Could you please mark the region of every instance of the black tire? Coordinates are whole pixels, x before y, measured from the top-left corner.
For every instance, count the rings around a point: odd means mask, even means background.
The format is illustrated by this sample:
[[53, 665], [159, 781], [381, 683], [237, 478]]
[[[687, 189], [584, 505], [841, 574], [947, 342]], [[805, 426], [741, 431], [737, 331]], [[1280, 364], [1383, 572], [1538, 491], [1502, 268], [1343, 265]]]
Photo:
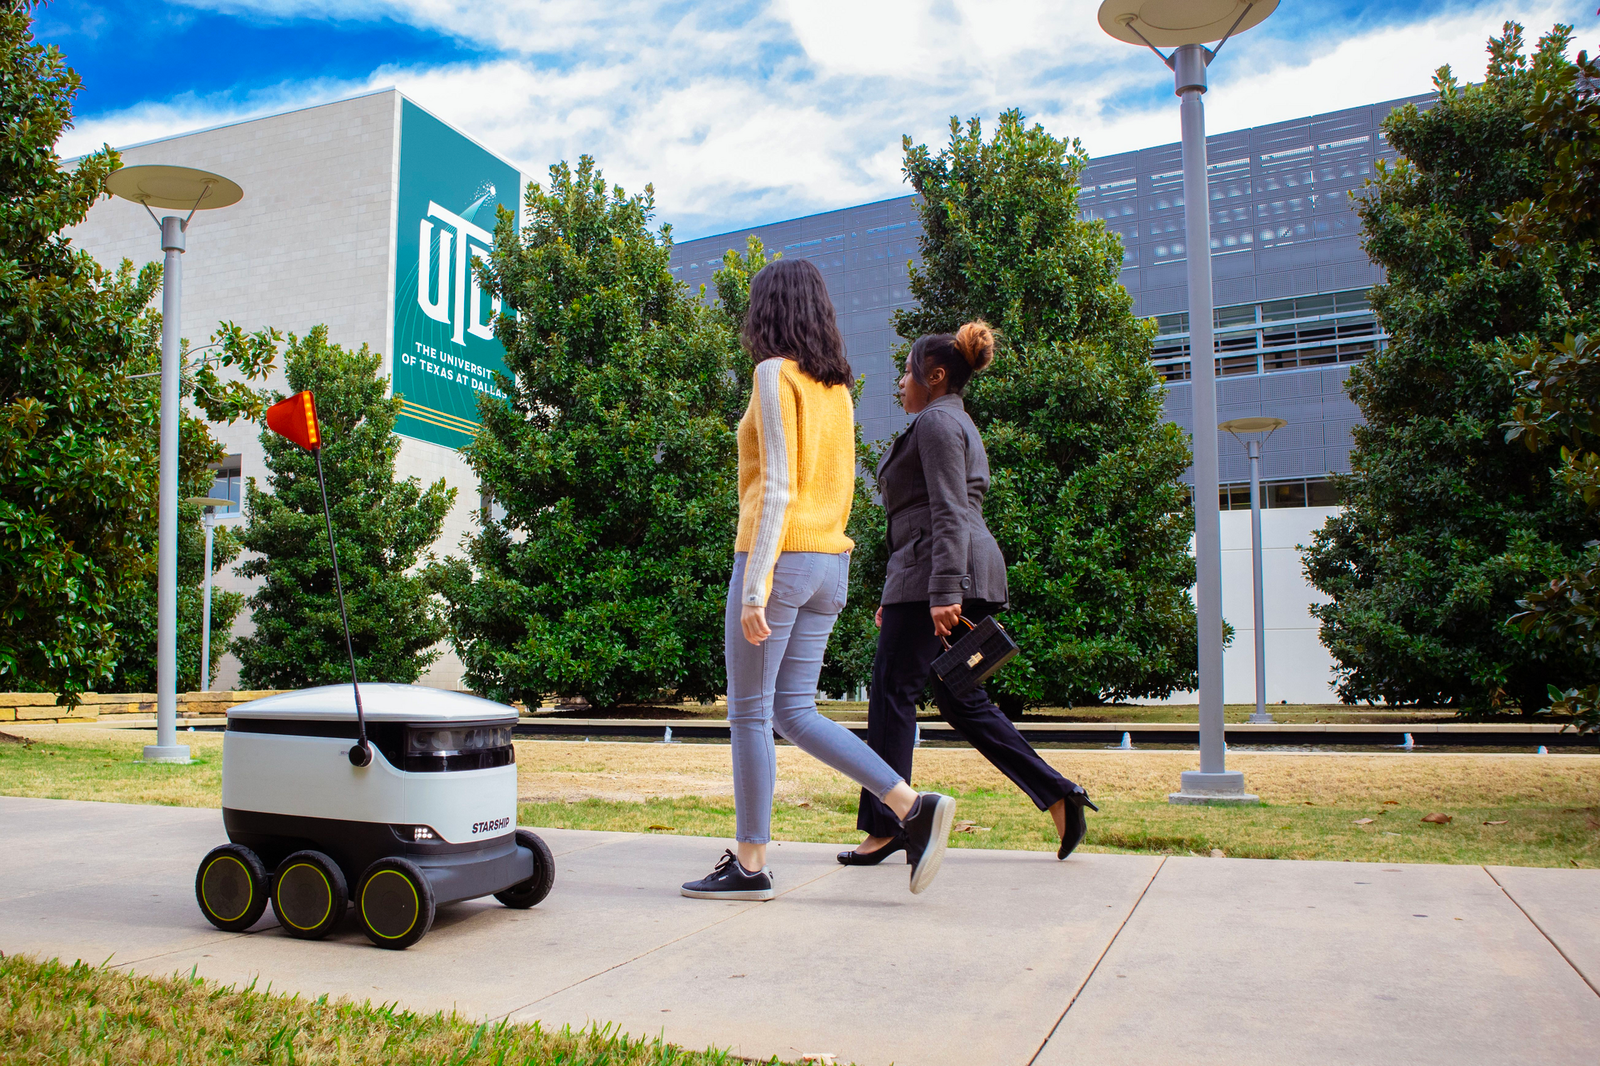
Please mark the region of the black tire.
[[197, 871], [195, 886], [196, 898], [203, 915], [218, 929], [229, 932], [244, 932], [260, 919], [268, 902], [269, 884], [265, 866], [254, 852], [240, 845], [227, 844], [215, 848], [204, 857]]
[[272, 878], [271, 901], [274, 913], [287, 934], [302, 939], [321, 939], [334, 929], [344, 917], [348, 903], [348, 891], [343, 872], [332, 859], [319, 851], [305, 850], [291, 854], [279, 864]]
[[515, 833], [516, 843], [532, 852], [534, 857], [534, 873], [529, 879], [495, 894], [495, 898], [505, 906], [517, 909], [526, 909], [542, 901], [550, 892], [554, 882], [555, 868], [553, 856], [547, 844], [531, 830], [517, 829]]
[[363, 872], [356, 898], [357, 910], [364, 930], [375, 945], [386, 949], [401, 950], [420, 940], [429, 930], [435, 915], [435, 898], [430, 884], [420, 868], [408, 860], [400, 857], [390, 857], [376, 860]]

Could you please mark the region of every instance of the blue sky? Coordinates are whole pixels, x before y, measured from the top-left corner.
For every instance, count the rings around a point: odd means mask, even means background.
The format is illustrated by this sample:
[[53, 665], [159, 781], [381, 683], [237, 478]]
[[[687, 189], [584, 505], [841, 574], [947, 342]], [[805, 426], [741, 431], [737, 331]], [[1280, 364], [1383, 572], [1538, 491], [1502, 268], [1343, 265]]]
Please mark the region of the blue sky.
[[[63, 138], [62, 154], [144, 140], [393, 85], [539, 178], [551, 162], [591, 152], [612, 178], [632, 190], [653, 181], [661, 220], [673, 222], [679, 239], [905, 193], [900, 180], [900, 134], [941, 141], [950, 114], [984, 116], [1016, 105], [1057, 134], [1079, 136], [1095, 155], [1176, 140], [1177, 120], [1169, 75], [1150, 54], [1110, 40], [1095, 25], [1096, 0], [773, 0], [769, 3], [558, 0], [195, 0], [186, 3], [58, 0], [40, 11], [36, 36], [59, 46], [84, 79], [76, 129]], [[1427, 91], [1434, 67], [1449, 61], [1463, 78], [1482, 75], [1484, 41], [1508, 17], [1524, 22], [1533, 38], [1557, 20], [1577, 25], [1579, 46], [1597, 49], [1595, 0], [1348, 0], [1326, 3], [1288, 0], [1263, 25], [1230, 43], [1213, 67], [1208, 122], [1214, 132]]]

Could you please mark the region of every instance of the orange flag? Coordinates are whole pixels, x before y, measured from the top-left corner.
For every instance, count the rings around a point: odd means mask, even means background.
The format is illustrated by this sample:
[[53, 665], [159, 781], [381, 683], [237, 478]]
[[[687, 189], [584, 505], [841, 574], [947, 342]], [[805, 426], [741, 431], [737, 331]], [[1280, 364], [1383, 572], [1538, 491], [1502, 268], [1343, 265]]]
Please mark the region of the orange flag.
[[266, 421], [269, 429], [309, 451], [318, 451], [321, 445], [320, 434], [314, 397], [310, 391], [303, 391], [275, 404], [266, 411]]

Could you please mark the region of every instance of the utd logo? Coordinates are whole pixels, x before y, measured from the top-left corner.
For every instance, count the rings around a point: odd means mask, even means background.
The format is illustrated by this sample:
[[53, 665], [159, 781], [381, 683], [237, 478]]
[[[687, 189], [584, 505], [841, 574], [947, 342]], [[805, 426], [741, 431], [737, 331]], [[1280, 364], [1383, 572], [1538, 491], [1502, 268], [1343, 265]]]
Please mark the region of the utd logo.
[[[487, 259], [493, 243], [493, 234], [430, 200], [427, 213], [419, 223], [417, 303], [422, 312], [433, 320], [453, 326], [451, 340], [455, 345], [465, 345], [468, 334], [484, 340], [494, 340], [493, 323], [502, 309], [499, 297], [483, 289], [472, 265], [474, 260]], [[438, 230], [437, 254], [434, 250], [434, 231]], [[485, 196], [469, 209], [469, 213], [483, 202]]]

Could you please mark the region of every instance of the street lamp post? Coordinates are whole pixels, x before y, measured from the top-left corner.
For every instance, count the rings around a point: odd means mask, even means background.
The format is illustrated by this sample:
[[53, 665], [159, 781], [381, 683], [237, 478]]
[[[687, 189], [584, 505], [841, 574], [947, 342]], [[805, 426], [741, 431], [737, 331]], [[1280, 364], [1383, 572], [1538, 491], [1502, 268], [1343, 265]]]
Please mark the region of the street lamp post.
[[187, 502], [201, 505], [204, 509], [202, 519], [205, 536], [205, 553], [204, 557], [200, 671], [200, 685], [202, 691], [211, 691], [211, 674], [209, 653], [213, 579], [213, 558], [214, 530], [217, 519], [216, 509], [232, 507], [234, 500], [218, 497], [191, 497]]
[[[185, 231], [196, 210], [226, 207], [238, 202], [244, 194], [238, 185], [218, 175], [186, 167], [138, 166], [121, 168], [107, 176], [106, 189], [110, 194], [142, 204], [159, 227], [164, 254], [158, 521], [157, 743], [143, 749], [146, 762], [189, 762], [189, 747], [176, 742], [176, 655], [178, 456], [181, 388], [180, 343], [182, 280], [181, 256], [185, 249]], [[152, 207], [189, 212], [185, 217], [170, 215], [157, 219]]]
[[[1210, 234], [1203, 96], [1207, 88], [1207, 66], [1230, 36], [1258, 24], [1274, 11], [1279, 0], [1104, 0], [1097, 15], [1102, 29], [1117, 40], [1148, 47], [1173, 70], [1180, 103], [1194, 441], [1196, 592], [1198, 650], [1200, 770], [1182, 772], [1179, 792], [1169, 794], [1169, 802], [1188, 804], [1253, 804], [1260, 799], [1244, 791], [1243, 773], [1227, 771], [1224, 732], [1219, 490], [1216, 412]], [[1174, 47], [1172, 55], [1162, 55], [1159, 46]], [[1216, 49], [1206, 48], [1206, 41], [1220, 41]]]
[[1251, 467], [1253, 606], [1255, 656], [1256, 708], [1248, 722], [1252, 724], [1270, 724], [1275, 721], [1265, 709], [1265, 646], [1263, 561], [1260, 477], [1260, 462], [1262, 446], [1272, 433], [1287, 424], [1285, 420], [1271, 417], [1245, 417], [1221, 423], [1218, 428], [1231, 434], [1239, 441], [1239, 433], [1253, 434], [1264, 433], [1263, 437], [1244, 442]]

